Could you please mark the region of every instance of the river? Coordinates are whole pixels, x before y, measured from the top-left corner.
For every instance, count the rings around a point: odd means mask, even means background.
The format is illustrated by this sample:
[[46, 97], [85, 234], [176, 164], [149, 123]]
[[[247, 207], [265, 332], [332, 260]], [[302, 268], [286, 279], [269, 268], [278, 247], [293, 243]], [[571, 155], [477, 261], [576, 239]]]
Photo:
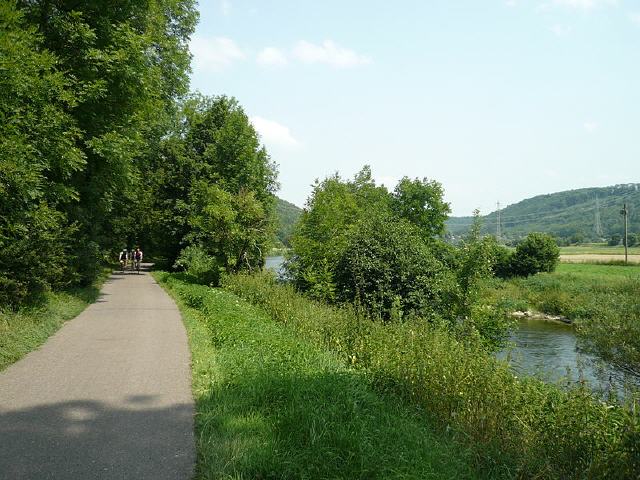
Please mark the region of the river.
[[[520, 375], [534, 375], [548, 382], [559, 383], [572, 383], [585, 381], [593, 388], [597, 390], [607, 390], [611, 387], [618, 392], [622, 392], [624, 382], [621, 374], [613, 369], [604, 367], [597, 367], [594, 358], [579, 352], [576, 335], [572, 326], [557, 322], [527, 319], [521, 319], [517, 328], [512, 333], [510, 337], [511, 347], [501, 352], [497, 356], [508, 361], [516, 373]], [[284, 260], [282, 256], [266, 258], [266, 268], [276, 272], [280, 272]]]

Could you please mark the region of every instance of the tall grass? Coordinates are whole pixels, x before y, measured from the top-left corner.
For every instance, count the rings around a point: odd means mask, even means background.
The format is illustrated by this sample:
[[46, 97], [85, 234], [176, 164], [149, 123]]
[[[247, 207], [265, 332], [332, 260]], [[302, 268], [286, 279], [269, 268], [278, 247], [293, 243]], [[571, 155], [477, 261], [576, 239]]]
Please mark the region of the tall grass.
[[516, 478], [635, 478], [640, 469], [640, 444], [639, 415], [634, 408], [600, 402], [585, 388], [561, 389], [535, 379], [515, 377], [506, 364], [487, 355], [481, 350], [462, 345], [443, 330], [418, 321], [384, 324], [363, 319], [349, 310], [333, 308], [305, 299], [288, 286], [277, 284], [270, 276], [235, 276], [227, 279], [226, 288], [252, 303], [261, 306], [273, 318], [303, 338], [337, 353], [345, 363], [365, 371], [380, 391], [391, 391], [422, 407], [438, 421], [442, 428], [456, 432], [460, 440], [473, 449], [478, 466], [490, 476]]
[[376, 394], [364, 372], [346, 366], [334, 356], [276, 322], [262, 311], [228, 292], [186, 283], [183, 276], [158, 273], [156, 277], [166, 286], [178, 301], [188, 332], [192, 354], [193, 387], [196, 404], [196, 434], [198, 458], [195, 477], [199, 479], [317, 479], [474, 478], [466, 451], [455, 446], [448, 435], [435, 435], [431, 426], [416, 408], [400, 405], [392, 397]]

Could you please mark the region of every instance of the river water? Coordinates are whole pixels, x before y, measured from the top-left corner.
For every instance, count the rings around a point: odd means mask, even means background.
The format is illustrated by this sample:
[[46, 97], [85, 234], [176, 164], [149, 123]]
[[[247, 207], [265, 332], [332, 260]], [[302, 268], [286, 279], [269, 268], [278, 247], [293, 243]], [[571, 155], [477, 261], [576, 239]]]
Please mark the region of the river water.
[[557, 383], [573, 383], [585, 381], [593, 388], [599, 390], [607, 390], [611, 388], [617, 391], [621, 391], [623, 387], [623, 380], [619, 372], [604, 366], [598, 366], [595, 358], [579, 352], [578, 343], [573, 327], [562, 323], [541, 320], [521, 319], [517, 329], [512, 332], [510, 339], [512, 346], [508, 349], [499, 353], [497, 358], [506, 359], [515, 371], [522, 375], [534, 375], [548, 382]]
[[[501, 352], [497, 356], [508, 361], [516, 373], [520, 375], [534, 375], [548, 382], [565, 384], [586, 381], [593, 389], [606, 391], [611, 388], [615, 391], [622, 392], [624, 382], [621, 374], [613, 369], [601, 366], [597, 367], [597, 363], [594, 358], [579, 352], [577, 339], [573, 327], [562, 323], [541, 320], [521, 319], [517, 328], [512, 333], [510, 337], [511, 347]], [[280, 273], [284, 259], [282, 256], [266, 258], [266, 268]]]

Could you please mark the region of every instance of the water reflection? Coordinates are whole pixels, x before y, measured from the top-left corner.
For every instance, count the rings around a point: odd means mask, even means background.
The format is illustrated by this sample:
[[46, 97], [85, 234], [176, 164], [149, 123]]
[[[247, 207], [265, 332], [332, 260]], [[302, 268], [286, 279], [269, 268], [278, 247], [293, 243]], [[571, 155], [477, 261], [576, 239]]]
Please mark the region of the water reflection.
[[554, 322], [526, 319], [522, 319], [519, 323], [519, 328], [513, 332], [510, 339], [513, 347], [497, 354], [499, 358], [507, 359], [515, 371], [519, 374], [535, 375], [544, 380], [550, 382], [574, 383], [585, 381], [595, 390], [605, 392], [611, 389], [619, 393], [623, 391], [624, 381], [622, 374], [614, 369], [600, 364], [593, 357], [579, 352], [578, 342], [572, 326]]
[[270, 270], [279, 274], [281, 274], [284, 260], [284, 256], [273, 256], [265, 258], [265, 269]]

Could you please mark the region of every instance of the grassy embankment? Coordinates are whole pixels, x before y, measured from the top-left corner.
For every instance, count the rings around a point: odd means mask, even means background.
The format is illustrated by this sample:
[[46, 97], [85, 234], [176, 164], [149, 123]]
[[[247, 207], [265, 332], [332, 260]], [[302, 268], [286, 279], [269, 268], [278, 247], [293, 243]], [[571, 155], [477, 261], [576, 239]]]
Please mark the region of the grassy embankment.
[[4, 369], [41, 345], [67, 321], [79, 315], [87, 306], [98, 298], [101, 285], [107, 277], [106, 270], [101, 277], [90, 286], [82, 288], [75, 288], [58, 292], [46, 292], [16, 310], [7, 309], [0, 307], [0, 371]]
[[492, 279], [485, 292], [487, 302], [500, 304], [513, 311], [530, 309], [553, 315], [562, 315], [572, 320], [576, 327], [576, 331], [586, 350], [627, 372], [640, 376], [640, 267], [634, 266], [573, 264], [560, 264], [554, 273], [540, 274], [527, 278], [518, 278], [507, 280]]
[[601, 403], [585, 388], [561, 389], [532, 378], [517, 379], [507, 365], [476, 348], [461, 344], [445, 331], [430, 326], [427, 322], [381, 323], [360, 318], [348, 310], [332, 308], [306, 299], [287, 286], [280, 285], [266, 276], [238, 276], [229, 278], [227, 288], [254, 304], [262, 307], [270, 316], [297, 336], [335, 353], [347, 364], [364, 372], [380, 392], [391, 392], [404, 398], [407, 404], [419, 405], [446, 430], [453, 431], [459, 440], [473, 451], [477, 469], [492, 478], [632, 478], [640, 468], [640, 436], [638, 411], [622, 405]]
[[193, 387], [196, 404], [197, 479], [238, 478], [367, 478], [470, 478], [474, 476], [466, 450], [453, 443], [449, 434], [435, 434], [424, 414], [414, 407], [403, 405], [394, 395], [374, 393], [367, 372], [346, 365], [335, 355], [321, 348], [300, 331], [287, 328], [230, 292], [187, 283], [183, 277], [159, 272], [154, 276], [169, 290], [181, 309], [188, 334], [192, 353]]

